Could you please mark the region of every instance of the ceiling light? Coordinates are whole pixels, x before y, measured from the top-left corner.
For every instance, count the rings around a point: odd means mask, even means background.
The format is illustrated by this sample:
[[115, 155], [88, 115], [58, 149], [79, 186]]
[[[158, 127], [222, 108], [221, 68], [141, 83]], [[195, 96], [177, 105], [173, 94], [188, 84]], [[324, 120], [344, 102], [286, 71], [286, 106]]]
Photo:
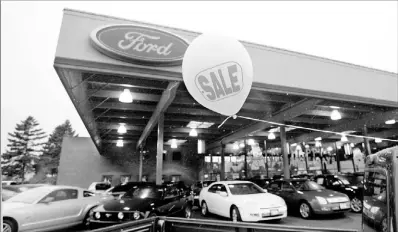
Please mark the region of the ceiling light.
[[268, 139], [270, 140], [274, 140], [276, 137], [274, 133], [272, 132], [268, 134]]
[[171, 142], [171, 148], [175, 149], [176, 147], [177, 149], [177, 140], [176, 139], [172, 139]]
[[348, 141], [348, 137], [347, 139], [346, 135], [343, 134], [341, 138], [341, 142], [347, 142]]
[[336, 109], [332, 111], [330, 118], [333, 120], [340, 120], [341, 119], [341, 115], [338, 110], [336, 110]]
[[389, 124], [389, 125], [397, 123], [396, 122], [396, 120], [394, 119], [390, 120], [385, 121], [385, 124]]
[[322, 141], [322, 138], [321, 137], [317, 137], [316, 139], [315, 137], [315, 141]]
[[335, 109], [340, 109], [340, 107], [336, 106], [330, 106], [330, 108]]
[[233, 149], [236, 150], [240, 149], [239, 148], [239, 145], [236, 143], [233, 144]]
[[198, 135], [197, 130], [194, 128], [192, 128], [189, 134], [189, 136], [193, 137], [197, 137]]
[[309, 148], [310, 147], [307, 143], [307, 145], [305, 145], [305, 148]]
[[322, 145], [320, 141], [316, 141], [315, 144], [316, 147], [321, 147]]
[[293, 143], [293, 144], [290, 145], [292, 146], [297, 146], [297, 143]]
[[378, 138], [376, 138], [375, 141], [375, 143], [381, 143], [382, 141], [382, 139]]
[[239, 147], [242, 148], [246, 147], [245, 146], [245, 144], [244, 143], [240, 143]]
[[191, 121], [190, 121], [186, 127], [191, 128], [199, 128], [203, 129], [204, 128], [208, 128], [212, 126], [213, 124], [214, 126], [214, 123], [208, 122]]
[[354, 145], [356, 144], [352, 143], [350, 145], [352, 148], [356, 146]]
[[124, 89], [124, 91], [120, 94], [119, 101], [125, 103], [129, 103], [133, 102], [133, 97], [129, 89]]
[[119, 147], [123, 147], [124, 143], [123, 145], [123, 140], [118, 140], [116, 146]]
[[333, 148], [329, 146], [327, 149], [329, 152], [333, 151]]
[[163, 150], [163, 154], [167, 154], [167, 151], [165, 150]]
[[121, 134], [123, 134], [127, 132], [127, 130], [125, 126], [123, 125], [125, 124], [120, 124], [120, 125], [117, 132]]
[[255, 142], [254, 141], [253, 139], [249, 139], [248, 141], [248, 145], [253, 146]]

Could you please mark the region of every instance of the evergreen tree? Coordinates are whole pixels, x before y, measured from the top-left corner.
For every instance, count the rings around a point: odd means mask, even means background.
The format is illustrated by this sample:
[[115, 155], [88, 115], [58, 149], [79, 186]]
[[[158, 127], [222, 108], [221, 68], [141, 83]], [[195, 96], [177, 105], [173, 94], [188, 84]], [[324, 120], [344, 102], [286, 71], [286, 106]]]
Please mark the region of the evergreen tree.
[[8, 139], [9, 143], [7, 146], [8, 148], [6, 153], [2, 154], [2, 173], [9, 176], [19, 176], [24, 182], [25, 178], [25, 174], [34, 171], [34, 167], [39, 159], [42, 152], [42, 145], [44, 145], [43, 141], [46, 137], [45, 132], [43, 132], [41, 128], [38, 128], [39, 124], [31, 115], [24, 120], [20, 123], [16, 125], [14, 133], [8, 133], [10, 138]]
[[45, 146], [44, 149], [43, 158], [41, 164], [43, 166], [47, 169], [47, 173], [49, 170], [53, 176], [55, 173], [56, 175], [59, 164], [61, 150], [63, 138], [66, 137], [75, 137], [77, 136], [75, 130], [73, 130], [72, 126], [69, 120], [67, 120], [62, 124], [57, 126], [54, 130], [50, 135], [48, 141]]

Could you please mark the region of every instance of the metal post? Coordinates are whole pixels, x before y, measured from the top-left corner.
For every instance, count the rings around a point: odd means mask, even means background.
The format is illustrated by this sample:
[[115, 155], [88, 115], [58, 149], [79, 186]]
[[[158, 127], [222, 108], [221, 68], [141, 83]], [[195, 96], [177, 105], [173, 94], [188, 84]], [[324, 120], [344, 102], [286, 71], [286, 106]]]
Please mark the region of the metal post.
[[139, 177], [138, 181], [142, 181], [142, 177], [143, 161], [143, 147], [140, 147], [139, 154]]
[[336, 152], [336, 157], [337, 167], [337, 171], [340, 172], [341, 172], [340, 159], [340, 155], [339, 157], [337, 143], [338, 142], [334, 143]]
[[164, 145], [163, 147], [164, 133], [164, 113], [161, 113], [159, 117], [158, 124], [158, 133], [157, 150], [157, 154], [156, 173], [156, 184], [158, 185], [162, 184], [163, 163], [163, 153]]
[[246, 138], [244, 140], [244, 152], [245, 150], [244, 155], [244, 165], [245, 175], [245, 179], [249, 178], [248, 177], [247, 164], [247, 160], [248, 148]]
[[[365, 151], [365, 155], [367, 156], [371, 155], [371, 150], [369, 140], [368, 138], [364, 138]], [[363, 132], [364, 136], [367, 136], [368, 134], [367, 126], [365, 125], [364, 124]]]
[[225, 144], [221, 144], [221, 165], [220, 170], [221, 168], [220, 176], [220, 180], [223, 181], [225, 180]]
[[281, 147], [282, 155], [283, 155], [284, 177], [286, 179], [290, 179], [290, 173], [288, 161], [288, 153], [287, 149], [286, 134], [285, 128], [286, 127], [282, 126], [280, 128]]

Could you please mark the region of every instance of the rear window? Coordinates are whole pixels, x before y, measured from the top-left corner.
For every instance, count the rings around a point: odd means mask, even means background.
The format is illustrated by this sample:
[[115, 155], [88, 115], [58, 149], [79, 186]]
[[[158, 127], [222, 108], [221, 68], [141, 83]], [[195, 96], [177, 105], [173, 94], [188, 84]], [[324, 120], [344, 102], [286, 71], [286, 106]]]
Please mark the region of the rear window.
[[96, 188], [94, 189], [99, 190], [106, 190], [110, 188], [112, 186], [110, 184], [102, 183], [98, 183], [97, 185], [96, 183]]

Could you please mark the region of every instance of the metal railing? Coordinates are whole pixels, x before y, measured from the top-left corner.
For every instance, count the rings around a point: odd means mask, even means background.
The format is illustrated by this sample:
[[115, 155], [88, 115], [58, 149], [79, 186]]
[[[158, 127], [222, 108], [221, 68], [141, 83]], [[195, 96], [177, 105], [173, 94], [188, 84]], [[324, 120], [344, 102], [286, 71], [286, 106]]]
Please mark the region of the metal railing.
[[322, 228], [298, 226], [289, 226], [285, 225], [253, 223], [238, 222], [234, 222], [215, 220], [191, 219], [163, 217], [156, 217], [122, 224], [95, 230], [91, 232], [182, 232], [186, 231], [193, 232], [202, 232], [206, 231], [217, 232], [280, 232], [352, 232], [359, 232], [358, 230], [352, 229]]

